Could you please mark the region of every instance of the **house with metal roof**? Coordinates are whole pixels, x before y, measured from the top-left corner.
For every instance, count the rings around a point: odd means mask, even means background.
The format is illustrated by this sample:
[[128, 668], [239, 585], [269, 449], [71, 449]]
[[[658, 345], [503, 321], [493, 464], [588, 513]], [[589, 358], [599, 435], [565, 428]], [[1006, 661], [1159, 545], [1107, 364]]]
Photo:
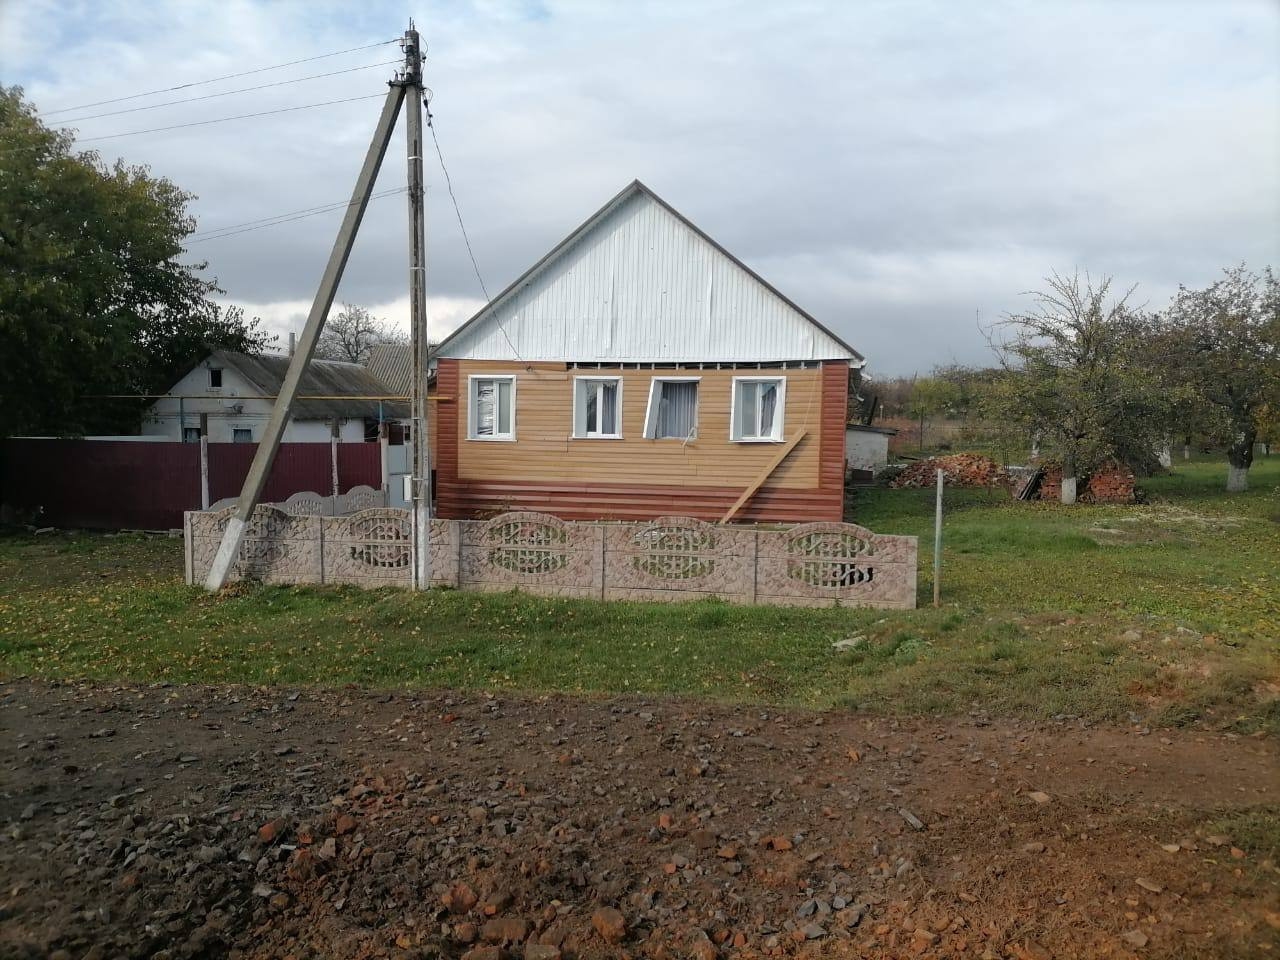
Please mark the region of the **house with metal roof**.
[[645, 519], [677, 513], [716, 521], [840, 521], [843, 507], [844, 444], [851, 373], [865, 362], [858, 352], [641, 183], [636, 180], [611, 199], [434, 350], [433, 457], [437, 511], [442, 517], [465, 517], [512, 509], [540, 510], [571, 519]]
[[[142, 435], [194, 442], [206, 435], [211, 442], [258, 442], [286, 373], [290, 357], [275, 354], [253, 355], [225, 350], [215, 350], [180, 379], [143, 414]], [[404, 421], [408, 416], [408, 403], [386, 398], [403, 396], [362, 364], [313, 359], [303, 377], [284, 438], [286, 442], [327, 441], [334, 437], [345, 443], [378, 439], [380, 424]]]

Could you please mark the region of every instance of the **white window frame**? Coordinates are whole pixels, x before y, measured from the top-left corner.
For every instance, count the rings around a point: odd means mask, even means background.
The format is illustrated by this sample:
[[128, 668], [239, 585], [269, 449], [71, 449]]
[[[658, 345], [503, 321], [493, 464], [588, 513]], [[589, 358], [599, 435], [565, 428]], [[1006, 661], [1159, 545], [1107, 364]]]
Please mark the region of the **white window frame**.
[[[731, 386], [730, 425], [730, 441], [737, 443], [781, 443], [784, 439], [784, 427], [786, 388], [787, 377], [783, 376], [757, 376], [733, 376]], [[746, 436], [738, 434], [736, 411], [741, 385], [746, 383], [773, 383], [778, 385], [778, 397], [771, 436]]]
[[[468, 375], [467, 417], [467, 440], [485, 442], [514, 442], [516, 438], [517, 378], [515, 374], [490, 374], [480, 373]], [[511, 429], [509, 433], [503, 434], [496, 432], [492, 435], [484, 436], [476, 434], [476, 381], [491, 380], [496, 381], [505, 380], [511, 382]], [[501, 417], [495, 409], [495, 432]]]
[[695, 405], [694, 430], [691, 436], [684, 438], [656, 437], [656, 427], [659, 384], [670, 382], [691, 382], [700, 383], [702, 378], [698, 376], [656, 376], [651, 378], [651, 382], [643, 436], [648, 439], [670, 440], [683, 443], [697, 438], [700, 415], [701, 391], [699, 386], [697, 401]]
[[[583, 375], [574, 377], [572, 404], [572, 438], [577, 439], [623, 439], [623, 377], [614, 375], [597, 376]], [[604, 383], [611, 382], [617, 387], [616, 412], [616, 432], [610, 433], [598, 432], [587, 432], [586, 427], [586, 391], [582, 389], [588, 383]]]

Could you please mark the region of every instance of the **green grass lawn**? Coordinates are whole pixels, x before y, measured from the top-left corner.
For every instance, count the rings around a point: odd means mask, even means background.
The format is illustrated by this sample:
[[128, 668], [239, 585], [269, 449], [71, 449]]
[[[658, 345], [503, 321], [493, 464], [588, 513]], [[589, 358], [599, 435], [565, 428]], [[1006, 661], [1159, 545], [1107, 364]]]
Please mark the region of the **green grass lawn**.
[[[1082, 715], [1098, 719], [1280, 731], [1280, 456], [1254, 466], [1249, 494], [1221, 494], [1225, 462], [1193, 462], [1143, 484], [1149, 503], [1122, 507], [1013, 503], [1002, 492], [947, 491], [942, 610], [931, 609], [932, 491], [860, 491], [857, 518], [872, 530], [921, 536], [920, 610], [741, 608], [722, 603], [638, 604], [438, 591], [420, 595], [391, 589], [246, 587], [216, 598], [181, 583], [181, 541], [161, 538], [51, 535], [0, 538], [0, 670], [9, 675], [180, 681], [483, 688], [500, 690], [685, 694], [742, 701], [839, 706], [905, 714], [981, 711], [1020, 716]], [[863, 637], [855, 650], [835, 652], [833, 641]]]

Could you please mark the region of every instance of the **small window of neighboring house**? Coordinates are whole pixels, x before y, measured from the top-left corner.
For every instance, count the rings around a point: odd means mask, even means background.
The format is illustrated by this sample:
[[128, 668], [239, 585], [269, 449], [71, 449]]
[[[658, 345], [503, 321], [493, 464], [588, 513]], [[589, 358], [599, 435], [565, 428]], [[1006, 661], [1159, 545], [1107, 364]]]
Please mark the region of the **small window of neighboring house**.
[[238, 443], [252, 443], [252, 432], [251, 428], [233, 428], [233, 442]]
[[209, 385], [211, 389], [218, 389], [222, 387], [222, 369], [218, 368], [209, 368]]
[[786, 378], [744, 377], [734, 377], [733, 384], [731, 426], [731, 440], [739, 442], [777, 442], [783, 440], [783, 424]]
[[514, 440], [515, 375], [502, 376], [473, 376], [469, 377], [468, 438], [473, 440], [506, 441]]
[[697, 437], [698, 394], [699, 378], [656, 378], [652, 379], [644, 433], [646, 438], [688, 440]]
[[184, 427], [182, 433], [183, 442], [188, 443], [198, 443], [201, 437], [201, 431], [199, 427]]
[[574, 387], [573, 437], [578, 438], [622, 438], [621, 413], [622, 385], [621, 378], [615, 377], [600, 378], [588, 377], [576, 377]]

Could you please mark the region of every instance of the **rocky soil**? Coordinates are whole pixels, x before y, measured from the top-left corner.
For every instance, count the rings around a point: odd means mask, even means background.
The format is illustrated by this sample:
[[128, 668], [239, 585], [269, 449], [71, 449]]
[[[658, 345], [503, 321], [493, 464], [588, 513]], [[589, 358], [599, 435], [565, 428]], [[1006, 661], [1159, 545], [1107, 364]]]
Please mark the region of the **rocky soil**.
[[838, 957], [1280, 957], [1280, 877], [1265, 838], [1280, 819], [1280, 758], [1274, 741], [1220, 734], [1091, 728], [1069, 717], [1044, 725], [990, 720], [977, 711], [959, 720], [911, 722], [666, 700], [541, 698], [342, 690], [54, 685], [18, 680], [0, 685], [0, 958], [516, 958], [833, 956]]

